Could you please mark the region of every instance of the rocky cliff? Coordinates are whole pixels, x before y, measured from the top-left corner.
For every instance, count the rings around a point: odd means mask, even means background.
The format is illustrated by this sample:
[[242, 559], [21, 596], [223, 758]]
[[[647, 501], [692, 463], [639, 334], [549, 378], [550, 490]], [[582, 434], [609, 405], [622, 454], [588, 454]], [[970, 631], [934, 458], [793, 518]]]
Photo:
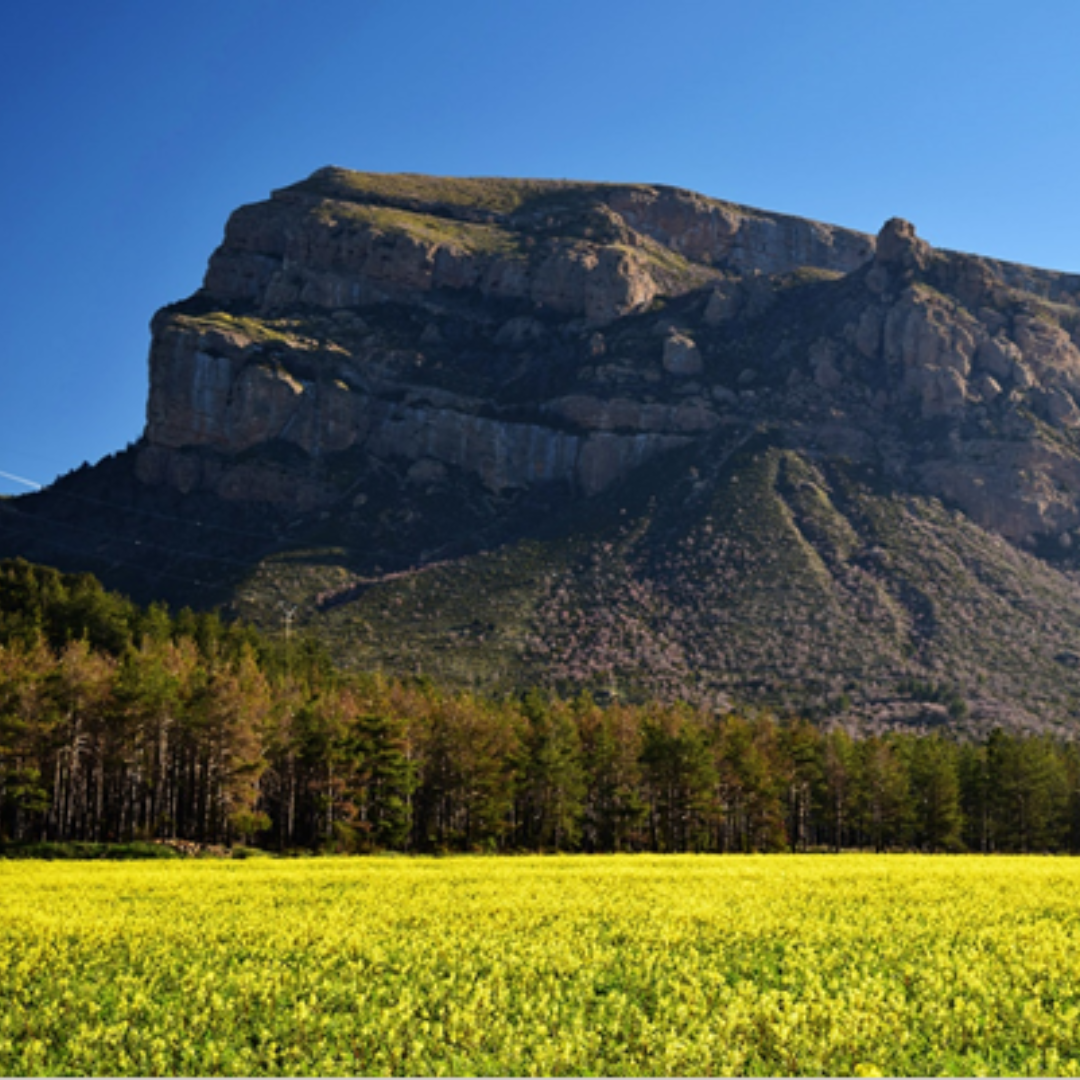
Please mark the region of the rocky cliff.
[[[334, 505], [352, 485], [349, 470], [334, 468], [334, 457], [350, 450], [401, 468], [406, 482], [430, 482], [448, 468], [475, 475], [494, 493], [558, 481], [587, 496], [601, 491], [654, 456], [724, 429], [791, 420], [800, 441], [841, 447], [958, 504], [976, 520], [1016, 541], [1065, 535], [1080, 524], [1080, 468], [1072, 438], [1079, 423], [1080, 355], [1075, 340], [1080, 279], [933, 250], [905, 222], [891, 221], [875, 239], [848, 230], [747, 209], [667, 188], [364, 175], [329, 169], [233, 215], [199, 293], [154, 319], [146, 441], [138, 466], [143, 480], [307, 509]], [[292, 470], [256, 452], [279, 442], [297, 447], [306, 459]], [[763, 319], [785, 324], [732, 368], [734, 345], [760, 339]], [[801, 318], [798, 300], [810, 292], [830, 317]]]
[[[236, 464], [236, 457], [278, 439], [293, 444], [315, 461], [355, 447], [379, 459], [419, 463], [422, 477], [447, 466], [475, 474], [493, 491], [561, 480], [586, 494], [596, 493], [657, 452], [677, 447], [720, 423], [706, 388], [693, 383], [704, 367], [696, 341], [662, 319], [666, 302], [751, 278], [749, 293], [769, 294], [756, 280], [808, 267], [842, 273], [863, 264], [874, 249], [871, 238], [849, 231], [725, 204], [686, 192], [652, 187], [369, 176], [330, 169], [233, 215], [201, 290], [192, 300], [160, 313], [154, 322], [146, 442], [139, 469], [147, 481], [208, 487], [229, 498], [269, 499], [304, 507], [333, 503], [340, 490], [311, 480]], [[710, 318], [723, 309], [723, 299], [712, 301]]]
[[140, 594], [219, 603], [272, 626], [283, 609], [333, 641], [343, 662], [429, 672], [453, 681], [515, 688], [540, 681], [564, 688], [713, 700], [744, 696], [869, 723], [1075, 724], [1080, 712], [1080, 277], [934, 249], [906, 221], [889, 220], [876, 237], [657, 186], [370, 175], [329, 168], [233, 215], [199, 292], [154, 317], [146, 436], [126, 455], [43, 494], [0, 505], [0, 549], [91, 568]]

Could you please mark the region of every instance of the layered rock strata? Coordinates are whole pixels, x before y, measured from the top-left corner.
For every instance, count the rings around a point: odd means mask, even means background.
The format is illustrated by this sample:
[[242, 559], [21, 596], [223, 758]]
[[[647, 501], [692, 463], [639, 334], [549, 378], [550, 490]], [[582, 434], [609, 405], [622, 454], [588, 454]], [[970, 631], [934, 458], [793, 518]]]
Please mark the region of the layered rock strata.
[[[727, 274], [782, 272], [806, 265], [846, 271], [864, 262], [873, 240], [861, 234], [795, 218], [764, 214], [667, 188], [524, 182], [440, 182], [424, 178], [370, 177], [329, 169], [234, 214], [193, 306], [160, 314], [153, 326], [146, 447], [139, 465], [143, 479], [184, 487], [208, 485], [227, 497], [269, 498], [311, 506], [333, 498], [331, 489], [278, 475], [254, 482], [250, 463], [236, 466], [244, 480], [237, 484], [223, 460], [280, 439], [292, 443], [314, 458], [358, 447], [375, 457], [434, 461], [474, 474], [494, 491], [562, 480], [587, 495], [603, 489], [658, 452], [686, 444], [689, 436], [715, 427], [718, 418], [702, 404], [638, 403], [579, 395], [535, 403], [534, 417], [525, 421], [484, 414], [482, 400], [425, 386], [423, 360], [441, 342], [437, 317], [425, 319], [412, 356], [403, 356], [392, 333], [364, 333], [362, 312], [404, 304], [433, 316], [433, 300], [457, 306], [453, 318], [494, 350], [541, 349], [552, 319], [591, 328], [589, 349], [604, 351], [599, 329], [662, 298], [683, 295]], [[671, 333], [659, 350], [663, 370], [677, 378], [701, 373], [701, 360], [692, 338]], [[315, 340], [270, 328], [300, 311], [310, 323], [328, 315]], [[489, 311], [509, 304], [529, 310], [493, 326]], [[191, 316], [190, 308], [219, 313], [216, 319]], [[189, 453], [200, 448], [217, 452], [213, 459]]]
[[[889, 221], [876, 239], [850, 230], [735, 206], [665, 187], [367, 175], [330, 168], [234, 214], [197, 295], [158, 314], [153, 324], [147, 428], [138, 466], [143, 481], [312, 510], [352, 496], [354, 483], [342, 461], [377, 461], [399, 470], [402, 483], [435, 483], [450, 470], [475, 478], [495, 494], [556, 482], [585, 497], [606, 489], [658, 454], [773, 423], [789, 429], [794, 443], [865, 460], [922, 491], [940, 496], [1011, 540], [1030, 542], [1080, 529], [1080, 278], [934, 250], [905, 221]], [[282, 445], [302, 454], [302, 463], [271, 452]]]

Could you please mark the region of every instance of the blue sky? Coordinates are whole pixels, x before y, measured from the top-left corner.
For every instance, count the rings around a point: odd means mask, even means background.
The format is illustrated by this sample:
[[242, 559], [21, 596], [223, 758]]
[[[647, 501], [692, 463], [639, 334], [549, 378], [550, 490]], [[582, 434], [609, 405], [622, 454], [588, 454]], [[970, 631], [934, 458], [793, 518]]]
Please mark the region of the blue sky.
[[[4, 217], [0, 275], [0, 473], [42, 483], [137, 439], [144, 421], [149, 320], [157, 308], [195, 292], [230, 211], [329, 164], [368, 170], [672, 183], [730, 200], [874, 232], [891, 215], [907, 217], [935, 245], [1080, 273], [1080, 62], [1080, 4], [1072, 0], [906, 0], [456, 0], [36, 0], [7, 4], [0, 18], [0, 207]], [[28, 488], [0, 474], [0, 495]]]

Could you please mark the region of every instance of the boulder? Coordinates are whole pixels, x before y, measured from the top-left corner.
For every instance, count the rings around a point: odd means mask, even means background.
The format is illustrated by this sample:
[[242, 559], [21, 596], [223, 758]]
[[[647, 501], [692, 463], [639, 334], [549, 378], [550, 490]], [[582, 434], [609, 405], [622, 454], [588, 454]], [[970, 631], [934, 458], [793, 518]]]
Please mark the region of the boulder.
[[690, 337], [680, 333], [673, 333], [664, 341], [662, 363], [664, 370], [670, 374], [682, 377], [697, 375], [703, 371], [703, 361], [698, 347]]

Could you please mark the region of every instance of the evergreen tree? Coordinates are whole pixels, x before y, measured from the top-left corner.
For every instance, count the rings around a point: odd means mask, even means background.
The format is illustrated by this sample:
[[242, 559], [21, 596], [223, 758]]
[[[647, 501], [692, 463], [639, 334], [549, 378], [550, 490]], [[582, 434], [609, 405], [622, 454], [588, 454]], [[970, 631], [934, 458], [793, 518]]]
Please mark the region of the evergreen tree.
[[913, 815], [913, 843], [920, 849], [931, 851], [959, 851], [964, 849], [964, 816], [962, 811], [959, 754], [956, 744], [943, 738], [926, 736], [908, 739]]
[[411, 798], [415, 785], [414, 771], [408, 757], [406, 728], [402, 720], [379, 713], [365, 712], [355, 717], [349, 725], [347, 753], [352, 762], [352, 802], [355, 808], [354, 822], [360, 837], [360, 847], [368, 849], [403, 849], [408, 843], [412, 825], [412, 809]]
[[879, 852], [904, 845], [908, 837], [911, 801], [909, 769], [894, 740], [879, 736], [870, 736], [856, 744], [854, 756], [856, 762], [857, 786], [854, 806], [860, 837], [864, 843]]
[[843, 728], [835, 728], [825, 735], [823, 751], [824, 791], [824, 831], [830, 838], [834, 850], [839, 851], [849, 842], [852, 830], [852, 819], [855, 813], [858, 772], [858, 763], [852, 739]]
[[780, 759], [786, 764], [783, 779], [785, 786], [787, 836], [794, 851], [806, 851], [810, 846], [818, 843], [815, 808], [822, 800], [824, 776], [823, 744], [820, 731], [806, 720], [796, 719], [782, 726], [778, 734]]
[[725, 851], [762, 851], [781, 850], [787, 846], [783, 804], [784, 770], [780, 763], [780, 747], [777, 741], [775, 727], [769, 719], [753, 721], [734, 715], [723, 718], [715, 730], [713, 746], [721, 824], [719, 848]]
[[647, 813], [643, 796], [641, 717], [629, 707], [616, 703], [606, 708], [599, 707], [587, 692], [571, 702], [571, 710], [579, 732], [585, 779], [583, 815], [583, 842], [587, 850], [612, 852], [641, 849], [647, 845], [640, 827]]
[[521, 725], [517, 767], [517, 796], [515, 814], [517, 843], [526, 848], [556, 850], [576, 847], [580, 840], [586, 788], [579, 731], [570, 712], [562, 703], [555, 704], [535, 689], [525, 696], [521, 704]]
[[655, 851], [674, 852], [708, 849], [710, 837], [715, 836], [720, 817], [720, 810], [716, 798], [718, 779], [705, 728], [698, 718], [682, 706], [658, 708], [647, 715], [642, 725], [642, 771], [648, 809], [651, 847]]

